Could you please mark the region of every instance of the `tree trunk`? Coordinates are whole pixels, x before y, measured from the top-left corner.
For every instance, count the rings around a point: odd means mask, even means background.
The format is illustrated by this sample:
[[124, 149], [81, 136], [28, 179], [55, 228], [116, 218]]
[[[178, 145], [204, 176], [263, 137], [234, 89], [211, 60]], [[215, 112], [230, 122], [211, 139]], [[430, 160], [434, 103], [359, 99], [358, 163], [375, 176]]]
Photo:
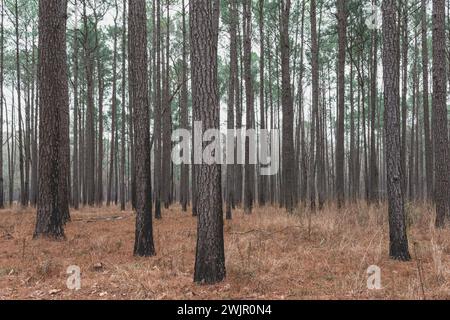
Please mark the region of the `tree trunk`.
[[383, 71], [384, 83], [385, 123], [386, 145], [385, 149], [387, 166], [387, 189], [389, 212], [390, 246], [390, 256], [392, 259], [404, 261], [410, 260], [406, 230], [406, 223], [404, 205], [404, 196], [402, 190], [402, 177], [400, 153], [400, 131], [399, 88], [399, 35], [397, 32], [397, 23], [396, 0], [383, 0], [382, 10], [383, 12]]
[[116, 126], [117, 104], [117, 65], [117, 21], [119, 13], [118, 8], [117, 0], [115, 0], [115, 6], [114, 29], [113, 60], [113, 67], [112, 74], [113, 72], [112, 88], [111, 125], [111, 130], [110, 153], [110, 162], [108, 187], [107, 198], [107, 206], [109, 206], [112, 199], [112, 194], [114, 174], [115, 163], [116, 145]]
[[338, 42], [339, 46], [338, 61], [338, 106], [337, 129], [336, 156], [336, 188], [338, 209], [344, 205], [345, 197], [344, 174], [345, 150], [345, 69], [347, 39], [346, 33], [347, 25], [347, 16], [345, 0], [337, 0], [337, 7], [338, 31]]
[[123, 1], [122, 24], [122, 89], [121, 116], [121, 155], [120, 178], [120, 203], [121, 211], [124, 211], [126, 206], [125, 189], [126, 188], [125, 177], [126, 140], [126, 124], [126, 92], [125, 88], [126, 84], [126, 1]]
[[[192, 80], [194, 84], [192, 92], [193, 108], [198, 110], [203, 125], [202, 134], [208, 129], [219, 129], [219, 119], [220, 115], [217, 74], [217, 58], [219, 15], [219, 0], [199, 0], [190, 2], [190, 30], [192, 71]], [[212, 284], [222, 281], [225, 277], [225, 267], [221, 181], [221, 166], [217, 164], [208, 165], [203, 163], [196, 174], [198, 181], [198, 229], [194, 281], [198, 283]]]
[[282, 94], [283, 116], [283, 138], [282, 151], [283, 188], [282, 202], [287, 211], [291, 213], [293, 212], [295, 204], [296, 186], [295, 171], [294, 132], [293, 128], [294, 126], [294, 116], [292, 94], [291, 89], [290, 66], [290, 53], [289, 30], [289, 21], [291, 6], [291, 0], [283, 0], [281, 3], [282, 9], [280, 43], [282, 64], [281, 62], [282, 72]]
[[39, 0], [39, 47], [40, 113], [40, 131], [40, 141], [44, 141], [39, 150], [39, 190], [36, 225], [33, 238], [46, 237], [59, 239], [64, 237], [64, 214], [66, 203], [62, 203], [63, 199], [67, 200], [67, 196], [60, 193], [68, 191], [63, 186], [65, 180], [61, 178], [64, 158], [64, 143], [65, 139], [61, 121], [64, 113], [69, 111], [69, 102], [67, 68], [66, 37], [67, 1]]
[[[246, 130], [252, 130], [255, 128], [253, 119], [254, 113], [254, 96], [253, 85], [252, 70], [251, 66], [252, 62], [252, 9], [251, 0], [244, 0], [243, 5], [243, 20], [244, 24], [243, 28], [244, 44], [244, 60], [245, 78], [246, 112]], [[244, 211], [248, 214], [252, 213], [254, 198], [254, 165], [250, 163], [250, 138], [246, 136], [245, 143], [245, 184], [244, 191], [245, 189], [244, 202]]]
[[440, 228], [444, 227], [446, 221], [449, 217], [449, 156], [448, 125], [447, 110], [447, 76], [446, 71], [447, 66], [445, 30], [445, 0], [433, 0], [433, 115], [432, 119], [433, 125], [434, 151], [435, 161], [435, 185], [436, 217], [436, 227]]
[[130, 99], [132, 106], [134, 122], [135, 152], [136, 161], [134, 166], [136, 183], [136, 228], [135, 237], [134, 254], [138, 256], [151, 256], [155, 255], [155, 251], [153, 242], [152, 221], [151, 169], [150, 156], [150, 134], [149, 129], [150, 125], [149, 112], [148, 87], [148, 65], [147, 42], [146, 5], [145, 0], [129, 0], [129, 28], [128, 33], [129, 45], [128, 49], [129, 53]]
[[156, 100], [155, 104], [154, 139], [154, 174], [155, 184], [154, 182], [155, 190], [155, 219], [161, 219], [160, 196], [161, 198], [161, 125], [162, 112], [161, 81], [161, 7], [160, 0], [157, 0], [156, 27], [156, 82], [154, 85], [156, 93], [155, 96]]
[[431, 141], [430, 116], [429, 113], [429, 78], [428, 74], [429, 70], [428, 66], [429, 60], [428, 48], [427, 25], [427, 12], [426, 8], [427, 4], [426, 0], [421, 0], [422, 32], [422, 56], [423, 78], [423, 106], [424, 128], [425, 158], [426, 176], [427, 196], [427, 200], [432, 200], [433, 196], [433, 145]]
[[[188, 108], [188, 102], [187, 73], [188, 69], [187, 62], [187, 44], [186, 11], [185, 4], [185, 0], [182, 0], [182, 32], [183, 36], [182, 55], [182, 82], [180, 107], [181, 111], [181, 128], [187, 130], [189, 129]], [[186, 212], [189, 201], [189, 164], [182, 164], [181, 168], [180, 193], [180, 200], [183, 212]]]
[[310, 165], [309, 172], [310, 176], [308, 176], [310, 193], [310, 205], [312, 210], [315, 210], [316, 204], [315, 205], [316, 200], [315, 173], [316, 168], [315, 153], [315, 136], [316, 116], [318, 112], [319, 96], [319, 52], [317, 34], [316, 7], [316, 0], [311, 0], [310, 7], [311, 33], [311, 57], [312, 79], [312, 95], [310, 135]]

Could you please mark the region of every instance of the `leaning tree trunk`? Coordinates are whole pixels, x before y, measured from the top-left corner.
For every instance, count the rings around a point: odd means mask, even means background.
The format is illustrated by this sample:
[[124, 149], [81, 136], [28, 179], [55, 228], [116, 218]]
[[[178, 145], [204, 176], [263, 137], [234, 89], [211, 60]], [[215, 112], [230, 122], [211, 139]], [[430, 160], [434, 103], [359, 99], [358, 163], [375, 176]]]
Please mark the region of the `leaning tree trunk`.
[[40, 109], [39, 126], [40, 141], [44, 141], [39, 150], [39, 189], [36, 225], [33, 237], [47, 237], [59, 239], [64, 237], [64, 206], [68, 206], [68, 203], [61, 203], [61, 199], [67, 199], [67, 195], [61, 193], [68, 191], [62, 185], [65, 180], [61, 178], [62, 172], [61, 168], [65, 160], [64, 144], [65, 138], [62, 133], [66, 133], [61, 128], [65, 126], [61, 121], [65, 112], [69, 113], [69, 102], [67, 64], [66, 39], [67, 2], [63, 1], [39, 0], [39, 66], [40, 94], [39, 105]]
[[[191, 57], [192, 65], [191, 72], [194, 85], [192, 90], [193, 108], [198, 110], [203, 126], [202, 133], [209, 129], [219, 129], [219, 118], [220, 114], [217, 75], [218, 32], [219, 22], [219, 0], [198, 0], [190, 2], [190, 23]], [[217, 164], [201, 164], [196, 173], [198, 181], [198, 231], [194, 281], [198, 283], [205, 283], [210, 284], [222, 281], [225, 276], [225, 265], [221, 181], [221, 166]]]
[[150, 125], [148, 87], [148, 69], [146, 7], [145, 0], [129, 0], [129, 55], [130, 99], [132, 106], [134, 122], [134, 143], [136, 149], [134, 166], [136, 183], [136, 228], [135, 237], [134, 254], [138, 256], [151, 256], [155, 255], [155, 251], [153, 242], [152, 221], [151, 167], [150, 160], [150, 134], [149, 129]]
[[408, 242], [406, 230], [406, 223], [402, 182], [402, 177], [400, 151], [400, 125], [399, 94], [399, 36], [397, 32], [397, 25], [396, 0], [383, 0], [383, 75], [384, 79], [385, 127], [386, 143], [385, 150], [387, 166], [387, 190], [389, 210], [390, 250], [390, 258], [405, 261], [410, 260], [410, 256], [408, 248]]

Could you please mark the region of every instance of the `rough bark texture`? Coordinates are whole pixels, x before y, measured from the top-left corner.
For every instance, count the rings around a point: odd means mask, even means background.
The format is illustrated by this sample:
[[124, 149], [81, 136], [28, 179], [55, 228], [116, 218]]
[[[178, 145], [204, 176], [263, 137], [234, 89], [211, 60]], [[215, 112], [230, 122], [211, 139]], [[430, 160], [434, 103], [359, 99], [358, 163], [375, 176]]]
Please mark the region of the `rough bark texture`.
[[295, 203], [296, 187], [295, 171], [294, 132], [293, 128], [294, 124], [294, 116], [292, 94], [291, 88], [290, 65], [289, 21], [291, 5], [290, 0], [283, 0], [281, 4], [282, 6], [280, 44], [281, 48], [282, 86], [282, 99], [283, 121], [283, 132], [282, 157], [283, 161], [282, 165], [283, 175], [283, 185], [282, 203], [288, 212], [293, 212]]
[[[212, 128], [219, 128], [219, 118], [220, 114], [219, 103], [217, 73], [217, 56], [219, 13], [219, 0], [198, 0], [190, 2], [190, 23], [191, 57], [192, 66], [191, 70], [193, 85], [192, 91], [193, 101], [193, 108], [198, 111], [203, 125], [203, 131]], [[222, 195], [221, 190], [221, 166], [217, 164], [210, 165], [202, 164], [196, 174], [198, 181], [198, 229], [194, 281], [198, 283], [205, 283], [210, 284], [222, 281], [225, 276], [225, 263], [223, 229]]]
[[311, 210], [314, 210], [316, 205], [315, 180], [316, 163], [315, 160], [315, 137], [316, 115], [318, 111], [319, 99], [319, 58], [317, 32], [316, 9], [316, 0], [311, 0], [310, 9], [311, 31], [311, 51], [312, 59], [311, 57], [312, 79], [312, 97], [310, 139], [309, 178], [308, 176], [309, 184], [309, 193]]
[[397, 32], [397, 25], [398, 21], [395, 0], [384, 0], [382, 5], [383, 17], [383, 74], [384, 80], [385, 126], [386, 144], [387, 180], [389, 215], [390, 243], [390, 257], [397, 260], [405, 261], [410, 260], [406, 230], [406, 223], [404, 205], [404, 198], [402, 190], [402, 177], [400, 153], [400, 131], [399, 88], [399, 36]]
[[426, 182], [427, 190], [427, 197], [430, 201], [433, 197], [433, 145], [431, 141], [430, 116], [429, 105], [429, 78], [428, 74], [429, 70], [429, 57], [428, 48], [427, 25], [427, 0], [421, 0], [422, 32], [422, 61], [423, 73], [422, 71], [423, 79], [423, 115], [425, 151]]
[[161, 129], [162, 125], [161, 120], [162, 116], [161, 95], [161, 5], [160, 0], [156, 0], [157, 7], [156, 12], [156, 83], [154, 84], [155, 92], [155, 103], [154, 120], [154, 165], [155, 209], [155, 218], [160, 220], [161, 216], [160, 198], [161, 196], [161, 152], [162, 154], [161, 145]]
[[155, 255], [155, 251], [153, 242], [152, 221], [151, 167], [150, 160], [150, 134], [149, 130], [150, 124], [149, 116], [148, 81], [147, 33], [146, 14], [146, 7], [145, 0], [129, 0], [129, 55], [130, 97], [133, 104], [132, 109], [133, 110], [136, 157], [135, 165], [136, 193], [136, 224], [134, 254], [138, 256], [151, 256]]
[[61, 203], [61, 199], [68, 199], [60, 192], [66, 192], [68, 188], [63, 188], [61, 184], [65, 179], [61, 179], [63, 158], [64, 139], [61, 128], [62, 113], [68, 112], [69, 108], [67, 69], [66, 36], [67, 2], [63, 1], [39, 0], [39, 7], [39, 59], [40, 99], [39, 103], [40, 109], [39, 125], [40, 141], [47, 142], [39, 147], [39, 189], [36, 225], [33, 237], [48, 237], [56, 239], [64, 238], [63, 226], [64, 222], [64, 206], [69, 204]]
[[443, 227], [448, 216], [449, 212], [449, 165], [448, 121], [447, 118], [447, 82], [446, 67], [447, 63], [445, 33], [445, 0], [433, 0], [433, 115], [432, 119], [433, 123], [434, 150], [435, 162], [435, 188], [436, 216], [436, 227]]

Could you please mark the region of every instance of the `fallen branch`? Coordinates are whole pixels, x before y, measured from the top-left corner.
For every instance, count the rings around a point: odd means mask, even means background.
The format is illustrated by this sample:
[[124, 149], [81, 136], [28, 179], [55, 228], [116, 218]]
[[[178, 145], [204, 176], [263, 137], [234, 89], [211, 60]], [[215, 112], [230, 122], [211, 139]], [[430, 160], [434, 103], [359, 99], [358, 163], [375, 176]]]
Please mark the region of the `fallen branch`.
[[101, 217], [85, 219], [75, 219], [72, 221], [77, 222], [82, 222], [91, 223], [101, 221], [116, 221], [125, 219], [127, 217], [119, 216], [113, 216], [111, 217]]
[[253, 229], [248, 231], [242, 232], [230, 232], [230, 234], [239, 235], [244, 235], [252, 233], [261, 233], [267, 236], [270, 236], [279, 233], [281, 233], [289, 229], [298, 229], [303, 227], [298, 225], [296, 226], [290, 226], [283, 228], [283, 229], [272, 232], [268, 232], [264, 230], [258, 229]]

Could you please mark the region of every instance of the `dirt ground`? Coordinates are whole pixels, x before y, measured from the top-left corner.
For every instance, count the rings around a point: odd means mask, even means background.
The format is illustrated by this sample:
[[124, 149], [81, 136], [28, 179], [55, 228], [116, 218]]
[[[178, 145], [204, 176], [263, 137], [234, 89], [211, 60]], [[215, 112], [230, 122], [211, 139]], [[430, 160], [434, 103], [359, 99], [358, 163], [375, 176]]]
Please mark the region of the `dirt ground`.
[[[252, 215], [244, 215], [241, 210], [234, 211], [234, 220], [225, 222], [226, 281], [216, 286], [200, 286], [193, 283], [193, 273], [196, 237], [196, 219], [181, 211], [179, 207], [163, 212], [163, 220], [154, 222], [154, 233], [157, 256], [150, 258], [137, 258], [132, 255], [134, 236], [134, 216], [131, 211], [121, 212], [115, 207], [101, 209], [87, 208], [72, 212], [72, 222], [66, 226], [67, 241], [32, 240], [35, 216], [34, 210], [16, 208], [0, 211], [0, 299], [450, 299], [450, 229], [436, 231], [433, 226], [432, 210], [424, 205], [408, 206], [408, 231], [412, 261], [406, 263], [391, 261], [388, 256], [387, 207], [371, 208], [362, 203], [353, 205], [339, 212], [332, 206], [313, 214], [303, 208], [291, 216], [277, 208], [257, 208]], [[73, 264], [81, 268], [81, 290], [74, 291], [67, 288], [67, 268]], [[374, 264], [381, 268], [381, 290], [367, 290], [367, 268]]]

